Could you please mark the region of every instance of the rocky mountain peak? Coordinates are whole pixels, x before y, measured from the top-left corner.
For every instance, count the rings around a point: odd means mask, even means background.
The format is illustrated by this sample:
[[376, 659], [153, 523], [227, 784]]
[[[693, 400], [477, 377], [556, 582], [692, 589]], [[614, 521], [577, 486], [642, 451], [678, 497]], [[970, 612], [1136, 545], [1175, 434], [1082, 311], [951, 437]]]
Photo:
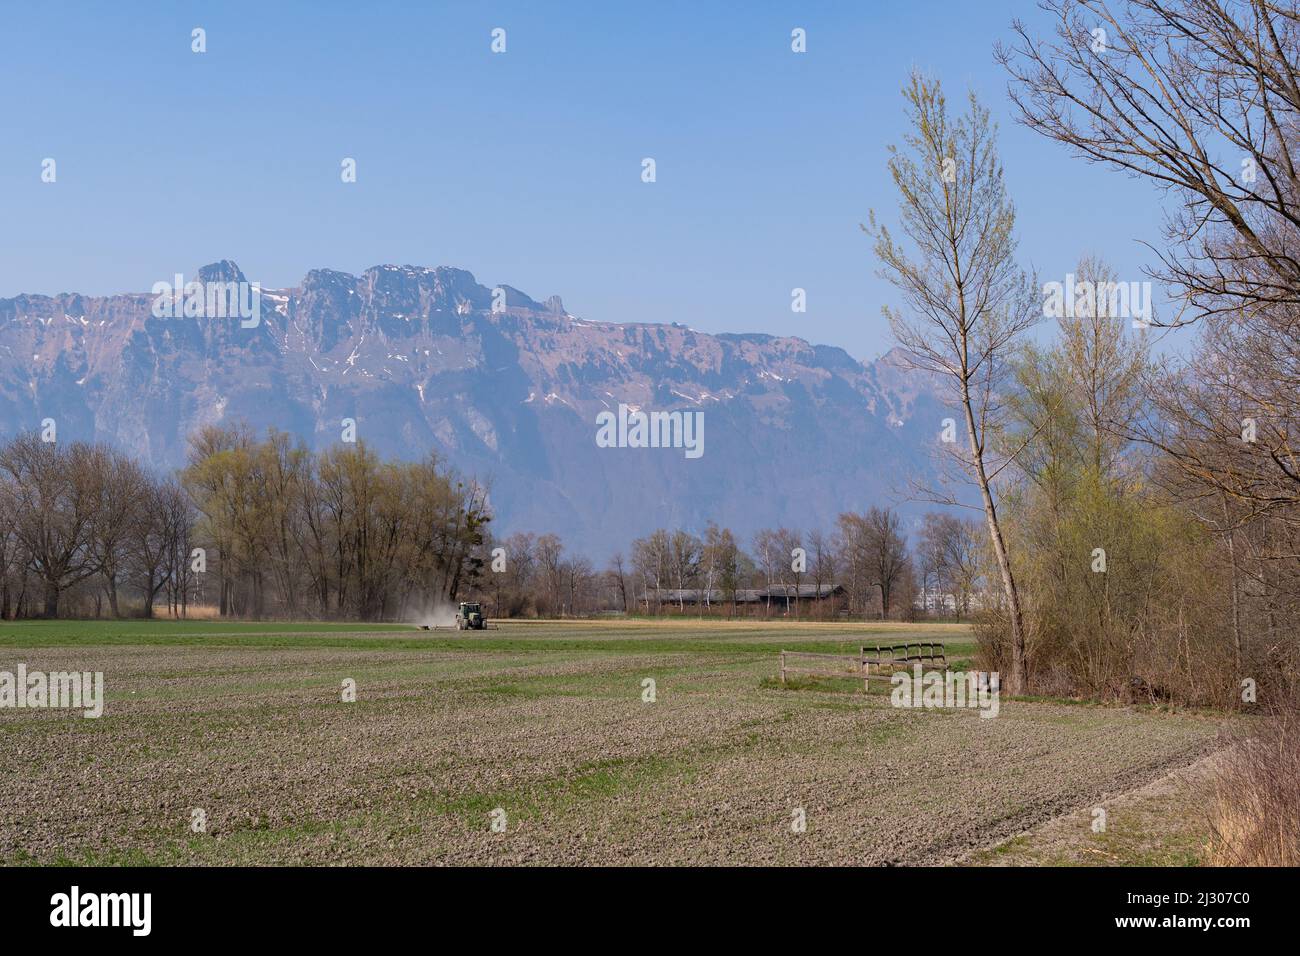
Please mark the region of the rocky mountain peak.
[[245, 276], [234, 261], [227, 259], [203, 266], [198, 270], [197, 275], [198, 280], [204, 283], [213, 282], [220, 282], [224, 283], [233, 282], [241, 283], [247, 281]]

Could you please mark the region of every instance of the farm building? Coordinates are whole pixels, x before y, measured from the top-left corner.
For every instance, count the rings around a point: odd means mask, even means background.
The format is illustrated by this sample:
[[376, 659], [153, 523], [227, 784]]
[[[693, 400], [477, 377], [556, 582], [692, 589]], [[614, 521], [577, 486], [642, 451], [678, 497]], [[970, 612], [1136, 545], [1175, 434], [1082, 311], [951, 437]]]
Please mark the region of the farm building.
[[[793, 605], [836, 599], [846, 594], [845, 589], [837, 584], [804, 584], [763, 588], [738, 589], [733, 593], [736, 605], [769, 605], [775, 609], [786, 610]], [[725, 605], [731, 603], [731, 592], [720, 589], [687, 588], [683, 589], [661, 589], [656, 592], [659, 602], [666, 605]]]

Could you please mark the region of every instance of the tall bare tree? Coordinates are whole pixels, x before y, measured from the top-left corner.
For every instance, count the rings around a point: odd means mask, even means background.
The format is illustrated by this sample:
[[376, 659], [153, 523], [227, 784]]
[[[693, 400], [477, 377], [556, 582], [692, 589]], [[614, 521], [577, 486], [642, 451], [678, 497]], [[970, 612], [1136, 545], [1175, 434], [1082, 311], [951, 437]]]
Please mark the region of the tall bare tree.
[[964, 420], [967, 449], [958, 456], [966, 475], [978, 486], [1010, 621], [1012, 670], [1007, 689], [1022, 694], [1027, 677], [1026, 637], [1021, 600], [1000, 519], [994, 482], [1001, 470], [990, 441], [999, 424], [1001, 393], [1017, 338], [1037, 321], [1043, 311], [1032, 280], [1016, 264], [1015, 211], [1005, 185], [989, 113], [971, 94], [965, 115], [951, 117], [940, 84], [914, 72], [904, 94], [912, 127], [903, 149], [890, 147], [889, 171], [900, 196], [901, 230], [912, 248], [905, 248], [872, 213], [867, 231], [873, 235], [883, 277], [893, 284], [903, 299], [902, 310], [884, 309], [893, 333], [906, 352], [907, 366], [944, 377], [952, 386]]

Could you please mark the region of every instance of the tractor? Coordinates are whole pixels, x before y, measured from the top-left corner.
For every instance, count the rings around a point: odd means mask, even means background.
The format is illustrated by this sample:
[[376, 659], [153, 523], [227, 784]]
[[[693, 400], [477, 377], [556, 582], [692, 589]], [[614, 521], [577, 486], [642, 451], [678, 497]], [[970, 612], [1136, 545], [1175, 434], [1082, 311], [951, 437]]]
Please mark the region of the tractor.
[[456, 617], [456, 626], [458, 630], [475, 629], [486, 629], [486, 622], [479, 603], [460, 602]]

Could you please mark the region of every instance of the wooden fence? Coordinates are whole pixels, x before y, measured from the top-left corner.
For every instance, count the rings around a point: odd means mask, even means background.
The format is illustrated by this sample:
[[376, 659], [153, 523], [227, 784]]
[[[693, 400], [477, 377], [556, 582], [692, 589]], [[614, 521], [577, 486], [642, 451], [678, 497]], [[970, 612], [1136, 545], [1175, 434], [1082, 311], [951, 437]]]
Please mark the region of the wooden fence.
[[[936, 665], [946, 669], [947, 665], [944, 644], [937, 642], [911, 642], [901, 645], [873, 645], [861, 647], [861, 659], [868, 674], [872, 667], [895, 669], [899, 666], [905, 667], [915, 662]], [[911, 652], [914, 647], [916, 652]]]
[[[947, 665], [943, 643], [922, 642], [899, 645], [883, 645], [863, 646], [859, 656], [784, 650], [780, 651], [780, 679], [783, 686], [787, 683], [787, 675], [862, 679], [867, 690], [871, 679], [889, 679], [894, 669], [915, 662], [938, 664], [946, 669]], [[890, 673], [881, 673], [883, 668], [889, 668]]]
[[836, 678], [862, 679], [864, 672], [861, 658], [851, 655], [838, 655], [821, 653], [781, 650], [780, 655], [780, 674], [782, 685], [786, 684], [787, 674]]

